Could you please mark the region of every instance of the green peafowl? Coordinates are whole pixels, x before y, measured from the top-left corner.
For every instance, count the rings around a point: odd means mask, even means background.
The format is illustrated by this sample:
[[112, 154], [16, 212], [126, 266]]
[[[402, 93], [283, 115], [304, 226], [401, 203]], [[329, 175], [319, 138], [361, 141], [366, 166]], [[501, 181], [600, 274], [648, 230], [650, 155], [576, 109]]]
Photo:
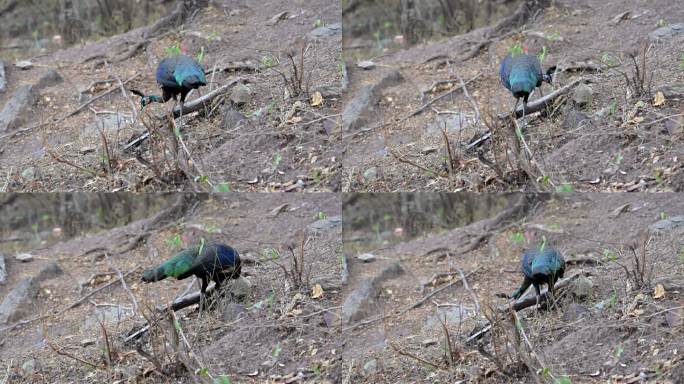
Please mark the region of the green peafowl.
[[535, 56], [531, 55], [527, 53], [527, 46], [523, 44], [523, 52], [519, 53], [511, 52], [502, 61], [500, 65], [500, 79], [502, 83], [516, 98], [516, 102], [513, 110], [514, 113], [521, 98], [523, 102], [523, 119], [525, 115], [525, 108], [527, 104], [529, 96], [535, 88], [541, 87], [543, 80], [551, 84], [552, 78], [551, 74], [555, 71], [555, 67], [548, 68], [547, 73], [543, 73], [539, 59]]
[[156, 73], [156, 80], [162, 89], [162, 96], [154, 95], [146, 95], [139, 91], [135, 90], [131, 90], [131, 92], [141, 97], [141, 109], [153, 102], [164, 103], [173, 98], [174, 104], [171, 110], [172, 114], [177, 101], [177, 96], [180, 95], [180, 106], [182, 115], [184, 102], [187, 95], [191, 90], [207, 84], [204, 70], [197, 61], [185, 55], [179, 55], [163, 59], [159, 64]]
[[565, 269], [565, 260], [559, 251], [544, 243], [539, 246], [528, 250], [523, 253], [521, 265], [521, 271], [524, 276], [524, 280], [518, 289], [510, 295], [502, 294], [499, 295], [507, 298], [516, 300], [528, 289], [530, 285], [534, 286], [536, 293], [536, 305], [539, 306], [541, 285], [547, 284], [549, 293], [553, 298], [554, 292], [554, 286], [557, 280], [563, 277]]
[[201, 290], [202, 297], [206, 295], [206, 290], [210, 280], [216, 281], [216, 292], [220, 287], [221, 283], [226, 279], [237, 279], [241, 273], [241, 260], [237, 252], [229, 246], [222, 244], [202, 244], [181, 251], [157, 267], [146, 270], [143, 274], [142, 281], [147, 282], [155, 282], [170, 277], [175, 277], [178, 281], [194, 275], [202, 281]]

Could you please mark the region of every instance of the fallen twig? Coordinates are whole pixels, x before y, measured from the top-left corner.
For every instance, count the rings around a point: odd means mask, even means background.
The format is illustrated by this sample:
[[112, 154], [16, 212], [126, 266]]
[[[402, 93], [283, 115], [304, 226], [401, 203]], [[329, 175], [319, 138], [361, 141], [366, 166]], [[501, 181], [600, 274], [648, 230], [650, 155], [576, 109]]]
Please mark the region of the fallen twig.
[[[80, 304], [91, 296], [111, 286], [112, 285], [122, 281], [122, 280], [114, 280], [106, 284], [101, 287], [94, 290], [85, 295], [65, 308], [56, 313], [55, 316], [59, 316], [67, 311], [80, 305]], [[136, 267], [122, 276], [125, 277], [124, 278], [137, 271], [140, 267]]]

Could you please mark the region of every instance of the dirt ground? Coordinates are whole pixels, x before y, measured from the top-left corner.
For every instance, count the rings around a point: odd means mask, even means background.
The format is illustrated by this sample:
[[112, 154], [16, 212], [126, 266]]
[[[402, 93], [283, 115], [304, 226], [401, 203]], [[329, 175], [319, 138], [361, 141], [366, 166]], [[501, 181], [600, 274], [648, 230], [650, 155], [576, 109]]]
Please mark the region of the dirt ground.
[[[655, 92], [665, 86], [680, 85], [684, 79], [681, 57], [682, 33], [656, 40], [649, 40], [649, 34], [658, 28], [681, 22], [684, 10], [677, 1], [663, 0], [646, 3], [617, 1], [558, 0], [512, 31], [491, 38], [483, 37], [484, 28], [463, 35], [435, 40], [398, 50], [345, 49], [345, 58], [350, 68], [350, 100], [354, 100], [366, 86], [375, 85], [376, 103], [370, 102], [368, 113], [351, 126], [343, 126], [345, 143], [343, 191], [411, 191], [420, 190], [453, 191], [465, 190], [490, 192], [507, 190], [584, 191], [681, 191], [684, 187], [682, 164], [684, 126], [682, 96], [672, 96], [661, 104], [655, 103]], [[524, 42], [535, 55], [546, 47], [546, 56], [542, 65], [545, 69], [552, 65], [566, 68], [589, 64], [601, 70], [565, 71], [557, 75], [553, 86], [542, 85], [544, 96], [579, 78], [587, 80], [592, 96], [588, 104], [579, 106], [569, 97], [558, 99], [549, 114], [528, 116], [524, 137], [537, 166], [530, 166], [532, 176], [521, 177], [514, 155], [503, 144], [511, 135], [501, 133], [481, 146], [466, 150], [467, 145], [488, 131], [482, 120], [490, 114], [511, 113], [515, 100], [499, 81], [499, 62], [514, 44]], [[630, 92], [620, 71], [632, 74], [633, 68], [627, 54], [637, 49], [644, 40], [649, 42], [645, 74], [652, 77], [651, 90], [638, 97]], [[446, 125], [455, 169], [449, 174], [447, 147], [441, 131]], [[355, 63], [371, 59], [376, 66], [369, 70], [359, 69]], [[450, 91], [454, 92], [407, 118], [429, 101]], [[478, 110], [462, 92], [459, 78], [463, 80]], [[483, 42], [487, 43], [470, 58], [460, 60]], [[486, 162], [497, 164], [501, 169], [500, 175]], [[540, 96], [536, 92], [529, 101], [533, 101]], [[605, 67], [623, 63], [615, 69]], [[477, 112], [482, 119], [475, 123]]]
[[[548, 243], [561, 251], [568, 263], [565, 276], [584, 275], [591, 283], [581, 297], [575, 285], [562, 295], [557, 308], [537, 311], [533, 306], [518, 312], [520, 324], [543, 366], [533, 359], [530, 366], [540, 369], [540, 382], [604, 383], [680, 383], [684, 375], [684, 361], [681, 354], [684, 343], [684, 296], [683, 227], [679, 225], [650, 231], [650, 239], [646, 247], [648, 265], [653, 267], [651, 287], [639, 290], [630, 283], [620, 264], [631, 266], [631, 255], [624, 246], [640, 238], [640, 233], [666, 217], [682, 216], [684, 201], [671, 194], [570, 194], [552, 196], [525, 217], [489, 231], [483, 231], [482, 221], [457, 229], [435, 232], [409, 240], [379, 243], [365, 231], [344, 232], [345, 251], [350, 260], [350, 283], [345, 292], [345, 298], [360, 288], [367, 279], [388, 276], [378, 284], [375, 298], [368, 304], [366, 316], [360, 316], [345, 325], [348, 343], [344, 355], [346, 380], [353, 383], [440, 382], [536, 382], [533, 376], [519, 366], [523, 348], [511, 340], [493, 351], [490, 333], [471, 345], [465, 342], [469, 336], [486, 325], [487, 308], [502, 306], [506, 309], [507, 300], [495, 297], [496, 292], [511, 293], [520, 283], [519, 258], [525, 245], [516, 234], [523, 230], [542, 229]], [[440, 321], [445, 315], [453, 344], [453, 363], [449, 366], [445, 334]], [[495, 326], [497, 340], [512, 329], [504, 319]], [[478, 352], [479, 346], [500, 360], [501, 368]], [[376, 257], [374, 261], [362, 263], [355, 256], [368, 251]], [[666, 287], [664, 295], [654, 299], [656, 283]], [[405, 310], [434, 292], [421, 306]], [[459, 270], [465, 274], [469, 289], [464, 289]], [[479, 242], [470, 242], [484, 233], [492, 235]], [[404, 272], [392, 275], [386, 272], [400, 268]]]
[[[114, 59], [141, 40], [141, 29], [30, 59], [35, 65], [31, 70], [20, 70], [7, 64], [8, 89], [0, 98], [3, 105], [19, 86], [35, 83], [52, 68], [64, 79], [61, 83], [42, 89], [23, 125], [1, 135], [0, 153], [5, 191], [150, 191], [167, 190], [236, 191], [339, 191], [340, 149], [335, 143], [339, 137], [339, 114], [342, 93], [340, 4], [336, 1], [271, 1], [220, 1], [200, 10], [181, 26], [152, 39], [128, 59], [118, 62]], [[231, 107], [231, 90], [205, 110], [183, 117], [182, 138], [190, 154], [185, 177], [181, 177], [168, 152], [146, 142], [133, 151], [123, 151], [124, 145], [149, 127], [167, 127], [160, 122], [143, 124], [149, 114], [162, 115], [171, 105], [154, 104], [141, 112], [138, 97], [124, 98], [117, 88], [121, 79], [127, 89], [137, 89], [149, 94], [160, 93], [154, 78], [156, 66], [177, 43], [193, 57], [204, 49], [203, 65], [206, 71], [218, 70], [206, 76], [210, 84], [200, 90], [203, 95], [238, 78], [250, 91], [233, 100], [239, 105]], [[302, 42], [307, 46], [303, 59], [304, 70], [298, 68], [304, 92], [297, 96], [288, 90], [280, 73], [290, 76], [294, 69], [286, 54], [294, 53], [296, 66], [300, 66]], [[112, 89], [116, 89], [68, 118], [83, 103]], [[199, 96], [194, 92], [188, 98], [188, 102]], [[312, 101], [319, 93], [323, 100]]]
[[[0, 288], [3, 297], [22, 278], [35, 275], [47, 265], [56, 262], [63, 272], [41, 281], [36, 299], [23, 320], [31, 320], [37, 314], [45, 318], [1, 330], [0, 363], [7, 374], [6, 382], [196, 382], [289, 382], [294, 379], [315, 382], [338, 382], [342, 343], [340, 335], [335, 329], [336, 320], [335, 309], [340, 305], [342, 280], [340, 199], [334, 193], [315, 194], [234, 194], [208, 197], [193, 211], [179, 222], [164, 226], [121, 254], [119, 245], [143, 231], [143, 221], [46, 246], [23, 249], [35, 258], [26, 264], [8, 257], [8, 282]], [[211, 310], [199, 312], [196, 305], [177, 312], [177, 328], [182, 330], [202, 366], [192, 365], [199, 371], [188, 374], [172, 359], [164, 360], [163, 353], [154, 354], [154, 347], [165, 347], [147, 334], [128, 343], [123, 340], [146, 323], [141, 315], [153, 308], [167, 304], [190, 288], [191, 279], [180, 281], [169, 279], [148, 285], [139, 281], [142, 270], [156, 265], [189, 243], [197, 243], [201, 239], [222, 241], [234, 247], [246, 262], [242, 272], [249, 284], [239, 292], [235, 282], [229, 289], [233, 295], [223, 296]], [[300, 289], [293, 287], [273, 258], [279, 255], [278, 262], [288, 267], [292, 257], [280, 245], [293, 241], [300, 246], [295, 233], [300, 230], [306, 233], [304, 251], [310, 284]], [[143, 349], [163, 362], [164, 375], [135, 349]], [[116, 270], [126, 274], [127, 291], [118, 283], [107, 285], [119, 280]], [[65, 309], [79, 298], [102, 287], [74, 308]], [[105, 342], [99, 319], [103, 319], [110, 343]], [[324, 290], [320, 296], [311, 291], [317, 285]], [[160, 332], [164, 331], [162, 322], [153, 329]], [[70, 356], [58, 355], [50, 345]], [[111, 352], [111, 363], [107, 363], [107, 346]]]

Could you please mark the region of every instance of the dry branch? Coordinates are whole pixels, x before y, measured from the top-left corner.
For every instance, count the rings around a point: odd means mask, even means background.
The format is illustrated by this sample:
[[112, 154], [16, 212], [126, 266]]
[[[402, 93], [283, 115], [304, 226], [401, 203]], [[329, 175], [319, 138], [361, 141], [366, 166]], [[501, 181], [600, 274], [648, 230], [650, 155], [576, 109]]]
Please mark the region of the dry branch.
[[[183, 107], [183, 115], [186, 115], [195, 111], [201, 110], [217, 97], [227, 93], [230, 87], [244, 80], [241, 78], [237, 78], [232, 80], [228, 83], [205, 95], [184, 104]], [[139, 145], [149, 137], [149, 130], [139, 135], [124, 146], [123, 150], [125, 151], [131, 148]], [[180, 106], [176, 106], [173, 111], [173, 115], [174, 119], [180, 117], [181, 113], [181, 109]], [[166, 114], [157, 115], [157, 119], [161, 120]]]
[[[535, 100], [527, 104], [525, 108], [525, 114], [528, 115], [543, 110], [559, 97], [567, 93], [577, 85], [588, 80], [580, 78], [564, 86], [548, 95]], [[487, 132], [468, 144], [465, 149], [468, 150], [481, 145], [486, 141], [491, 138], [491, 131], [487, 131]], [[518, 118], [522, 116], [523, 112], [522, 105], [515, 112], [515, 117]], [[503, 113], [498, 115], [499, 119], [504, 120], [510, 117], [510, 113]]]

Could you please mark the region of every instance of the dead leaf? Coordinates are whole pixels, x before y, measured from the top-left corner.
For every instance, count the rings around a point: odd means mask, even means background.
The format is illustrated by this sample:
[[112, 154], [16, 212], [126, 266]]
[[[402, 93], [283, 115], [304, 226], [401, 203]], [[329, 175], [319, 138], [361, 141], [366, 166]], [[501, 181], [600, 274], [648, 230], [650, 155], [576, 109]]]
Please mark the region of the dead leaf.
[[637, 317], [643, 314], [644, 312], [644, 310], [642, 309], [635, 309], [628, 313], [628, 314], [633, 317]]
[[312, 289], [312, 293], [311, 297], [314, 299], [319, 298], [323, 295], [324, 292], [320, 284], [315, 284]]
[[662, 284], [657, 284], [654, 290], [654, 294], [653, 295], [654, 299], [659, 299], [664, 297], [665, 295], [665, 290]]
[[314, 107], [322, 105], [323, 101], [323, 97], [321, 93], [322, 92], [316, 91], [312, 96], [311, 102], [311, 106], [315, 106]]
[[630, 11], [625, 11], [615, 16], [611, 21], [612, 25], [616, 25], [620, 23], [620, 21], [628, 19], [630, 15]]
[[666, 100], [662, 91], [658, 91], [655, 96], [654, 99], [653, 105], [656, 106], [660, 106], [664, 104]]
[[628, 122], [635, 124], [636, 124], [640, 123], [644, 121], [644, 117], [640, 116], [635, 116]]

